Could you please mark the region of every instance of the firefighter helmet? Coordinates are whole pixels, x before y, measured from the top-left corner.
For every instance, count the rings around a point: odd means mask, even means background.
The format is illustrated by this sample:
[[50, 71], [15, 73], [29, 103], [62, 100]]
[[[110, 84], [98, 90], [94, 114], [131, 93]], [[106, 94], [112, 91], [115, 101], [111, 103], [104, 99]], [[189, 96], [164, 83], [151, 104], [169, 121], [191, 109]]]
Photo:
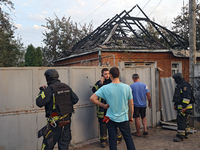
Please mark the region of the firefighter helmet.
[[48, 76], [53, 79], [58, 79], [59, 77], [59, 76], [58, 72], [54, 69], [49, 69], [43, 74], [46, 76]]

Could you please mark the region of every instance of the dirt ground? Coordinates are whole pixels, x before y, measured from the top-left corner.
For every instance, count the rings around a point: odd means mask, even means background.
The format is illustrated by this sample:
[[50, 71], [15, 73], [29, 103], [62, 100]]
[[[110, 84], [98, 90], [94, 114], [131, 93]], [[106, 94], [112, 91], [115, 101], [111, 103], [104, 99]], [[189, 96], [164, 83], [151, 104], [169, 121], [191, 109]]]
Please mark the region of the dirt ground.
[[[173, 138], [174, 139], [177, 132], [176, 131], [159, 128], [155, 128], [148, 129], [149, 135], [140, 137], [132, 136], [136, 149], [137, 150], [200, 150], [200, 130], [197, 131], [197, 133], [191, 134], [189, 134], [189, 139], [185, 140], [181, 142], [173, 142]], [[84, 144], [85, 145], [81, 144], [70, 146], [69, 150], [109, 150], [109, 148], [108, 143], [106, 148], [101, 148], [99, 142], [96, 138], [95, 142], [94, 139], [91, 143], [91, 141]], [[118, 150], [126, 150], [126, 145], [124, 140], [122, 140], [122, 142], [117, 146]]]

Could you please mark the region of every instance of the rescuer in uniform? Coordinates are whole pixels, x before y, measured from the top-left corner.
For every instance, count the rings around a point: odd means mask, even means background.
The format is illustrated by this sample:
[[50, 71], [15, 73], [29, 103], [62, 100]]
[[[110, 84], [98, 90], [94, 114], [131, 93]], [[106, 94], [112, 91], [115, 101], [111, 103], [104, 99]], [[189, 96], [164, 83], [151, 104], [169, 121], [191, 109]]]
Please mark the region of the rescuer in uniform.
[[177, 73], [173, 75], [173, 77], [177, 85], [176, 85], [174, 94], [173, 99], [174, 104], [174, 108], [177, 112], [177, 120], [178, 132], [175, 139], [174, 138], [174, 142], [179, 142], [185, 140], [183, 139], [188, 139], [187, 121], [187, 118], [189, 114], [192, 114], [192, 103], [194, 103], [193, 90], [192, 86], [187, 82], [185, 80], [183, 77], [182, 73]]
[[[101, 107], [97, 105], [97, 115], [100, 128], [100, 137], [101, 147], [104, 148], [106, 147], [107, 139], [107, 127], [105, 122], [103, 122], [103, 118], [105, 115], [107, 110], [102, 107]], [[112, 82], [110, 78], [109, 71], [109, 69], [107, 68], [103, 68], [101, 71], [101, 79], [98, 81], [96, 83], [93, 87], [92, 89], [93, 93], [94, 93], [103, 86], [111, 83]], [[118, 128], [117, 137], [117, 143], [118, 143], [122, 140], [122, 136]], [[106, 101], [104, 99], [100, 98], [99, 97], [99, 101], [105, 104], [106, 104]]]
[[47, 125], [41, 129], [38, 133], [38, 137], [43, 136], [43, 139], [42, 150], [53, 150], [54, 146], [58, 141], [58, 149], [61, 150], [68, 150], [70, 139], [71, 141], [71, 128], [70, 130], [72, 112], [74, 112], [73, 105], [77, 103], [79, 99], [78, 98], [77, 96], [67, 84], [61, 83], [59, 79], [58, 81], [59, 76], [58, 72], [54, 69], [48, 69], [44, 74], [46, 78], [47, 83], [47, 87], [44, 85], [40, 87], [40, 92], [38, 96], [37, 95], [36, 103], [38, 107], [42, 107], [45, 106], [45, 109], [47, 121]]

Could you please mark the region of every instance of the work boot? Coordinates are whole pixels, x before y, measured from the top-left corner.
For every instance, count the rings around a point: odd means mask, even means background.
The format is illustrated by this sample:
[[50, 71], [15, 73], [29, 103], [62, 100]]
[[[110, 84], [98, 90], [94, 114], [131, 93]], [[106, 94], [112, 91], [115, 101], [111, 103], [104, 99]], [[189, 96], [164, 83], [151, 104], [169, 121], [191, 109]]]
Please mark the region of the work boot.
[[176, 135], [176, 138], [172, 141], [175, 142], [179, 142], [184, 141], [184, 138], [179, 137], [179, 135]]
[[106, 142], [102, 142], [101, 145], [102, 148], [105, 148], [106, 146]]
[[183, 138], [188, 139], [188, 135], [184, 135], [186, 136]]

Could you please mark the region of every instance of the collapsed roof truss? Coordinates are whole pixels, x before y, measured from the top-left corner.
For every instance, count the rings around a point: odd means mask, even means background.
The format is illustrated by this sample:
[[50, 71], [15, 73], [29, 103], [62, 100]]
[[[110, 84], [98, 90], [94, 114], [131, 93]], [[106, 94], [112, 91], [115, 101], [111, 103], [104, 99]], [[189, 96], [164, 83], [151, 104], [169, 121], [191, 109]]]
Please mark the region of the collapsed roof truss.
[[[145, 49], [170, 49], [168, 48], [177, 49], [187, 49], [188, 45], [188, 41], [173, 32], [162, 26], [149, 19], [148, 17], [137, 4], [129, 11], [123, 11], [118, 15], [117, 13], [112, 19], [108, 19], [87, 36], [75, 44], [72, 49], [72, 54], [76, 54], [86, 52], [102, 46], [108, 49], [119, 48], [138, 49], [136, 50]], [[154, 31], [159, 34], [159, 37], [162, 37], [163, 42], [159, 42], [146, 28], [144, 22], [147, 26], [147, 23], [150, 23]], [[142, 13], [143, 17], [133, 17], [129, 14], [137, 8]]]

